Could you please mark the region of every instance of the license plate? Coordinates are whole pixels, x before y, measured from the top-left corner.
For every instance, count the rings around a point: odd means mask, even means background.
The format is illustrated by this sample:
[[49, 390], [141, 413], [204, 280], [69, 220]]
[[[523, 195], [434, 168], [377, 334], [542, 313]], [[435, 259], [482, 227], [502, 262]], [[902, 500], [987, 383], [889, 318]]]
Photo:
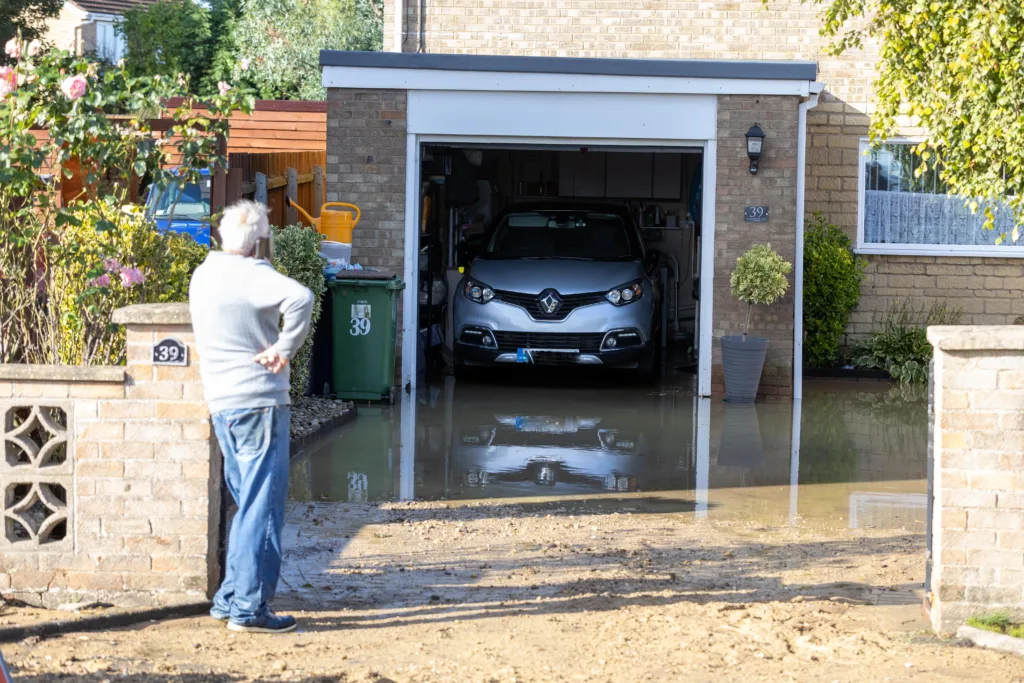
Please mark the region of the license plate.
[[528, 349], [522, 348], [517, 348], [517, 363], [531, 363], [531, 358]]

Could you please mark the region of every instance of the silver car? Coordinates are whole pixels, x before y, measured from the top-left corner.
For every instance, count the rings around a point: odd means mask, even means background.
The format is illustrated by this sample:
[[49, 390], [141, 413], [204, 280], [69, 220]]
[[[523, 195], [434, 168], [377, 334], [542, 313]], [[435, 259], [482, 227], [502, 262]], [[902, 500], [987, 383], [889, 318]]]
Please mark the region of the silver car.
[[658, 361], [659, 293], [655, 274], [659, 254], [645, 248], [640, 232], [626, 207], [617, 204], [552, 202], [511, 205], [496, 217], [458, 287], [454, 298], [455, 366], [457, 375], [470, 366], [526, 364], [594, 366], [637, 369], [641, 376], [654, 376]]

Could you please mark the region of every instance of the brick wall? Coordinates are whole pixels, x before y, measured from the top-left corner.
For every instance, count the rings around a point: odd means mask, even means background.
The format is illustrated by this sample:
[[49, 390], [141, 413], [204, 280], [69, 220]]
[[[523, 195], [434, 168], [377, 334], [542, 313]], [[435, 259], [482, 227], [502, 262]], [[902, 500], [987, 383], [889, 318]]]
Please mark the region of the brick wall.
[[[737, 258], [756, 243], [769, 243], [784, 258], [792, 263], [795, 256], [796, 158], [799, 97], [720, 96], [718, 102], [717, 189], [715, 224], [715, 258], [713, 318], [713, 336], [742, 334], [748, 307], [731, 295], [730, 277]], [[763, 394], [792, 394], [793, 321], [794, 307], [791, 275], [789, 292], [772, 306], [754, 306], [750, 329], [752, 334], [769, 338], [770, 344], [760, 387]], [[745, 133], [756, 121], [766, 133], [765, 153], [756, 176], [749, 173]], [[748, 223], [743, 220], [744, 205], [766, 205], [770, 207], [768, 223]], [[713, 380], [716, 391], [721, 389], [720, 352], [716, 342], [713, 364]]]
[[[118, 319], [127, 323], [128, 367], [0, 366], [0, 396], [6, 457], [0, 466], [6, 524], [0, 539], [0, 592], [46, 606], [85, 599], [100, 599], [119, 604], [161, 604], [205, 599], [218, 581], [220, 463], [198, 377], [198, 367], [185, 304], [153, 307], [132, 307]], [[174, 337], [190, 346], [189, 367], [156, 367], [150, 363], [152, 343], [166, 337]]]
[[1019, 619], [1024, 617], [1024, 418], [1024, 328], [1017, 326], [963, 327], [930, 327], [928, 336], [935, 348], [932, 406], [934, 417], [931, 436], [934, 462], [934, 511], [932, 521], [932, 547], [933, 567], [929, 589], [932, 626], [941, 633], [952, 632], [970, 617], [1003, 610]]
[[402, 274], [404, 263], [405, 171], [407, 91], [330, 89], [328, 93], [327, 165], [327, 200], [354, 203], [360, 207], [362, 214], [360, 225], [353, 235], [353, 260], [364, 265], [390, 269]]
[[870, 256], [861, 289], [861, 300], [851, 316], [847, 331], [851, 341], [866, 334], [882, 325], [891, 302], [909, 300], [920, 306], [942, 303], [963, 309], [961, 323], [969, 325], [1002, 325], [1012, 323], [1014, 318], [1024, 314], [1024, 264], [1018, 259], [963, 257], [886, 256]]

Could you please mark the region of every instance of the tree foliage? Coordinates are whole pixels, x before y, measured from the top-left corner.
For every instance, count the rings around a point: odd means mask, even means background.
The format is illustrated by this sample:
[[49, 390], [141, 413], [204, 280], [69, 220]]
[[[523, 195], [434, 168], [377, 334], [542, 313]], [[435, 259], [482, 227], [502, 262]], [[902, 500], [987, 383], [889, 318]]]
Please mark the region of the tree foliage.
[[210, 10], [190, 0], [163, 0], [149, 5], [140, 5], [125, 11], [119, 29], [126, 42], [125, 65], [132, 77], [159, 75], [175, 79], [180, 74], [188, 74], [190, 83], [197, 85], [203, 81], [213, 56], [214, 46], [212, 40]]
[[263, 99], [325, 99], [326, 93], [321, 83], [319, 56], [320, 49], [349, 50], [380, 50], [383, 42], [383, 0], [243, 0], [240, 16], [235, 25], [234, 40], [238, 62], [233, 80], [246, 82], [256, 90]]
[[[58, 16], [65, 0], [1, 0], [0, 5], [0, 44], [4, 44], [10, 39], [20, 34], [24, 40], [30, 40], [41, 37], [45, 32], [45, 20]], [[0, 64], [4, 63], [6, 59], [5, 55], [0, 54]]]
[[[251, 111], [253, 99], [238, 88], [229, 88], [201, 103], [185, 91], [186, 82], [157, 75], [137, 78], [115, 65], [101, 71], [99, 65], [60, 50], [39, 51], [38, 46], [20, 41], [15, 52], [20, 55], [13, 67], [0, 67], [0, 362], [60, 363], [63, 358], [98, 363], [118, 352], [104, 307], [121, 293], [158, 298], [174, 290], [138, 288], [148, 282], [161, 282], [155, 271], [166, 272], [166, 260], [189, 263], [189, 258], [171, 258], [175, 247], [167, 244], [160, 259], [146, 257], [149, 251], [128, 246], [141, 243], [122, 239], [85, 239], [82, 235], [108, 231], [144, 233], [152, 227], [144, 217], [121, 218], [132, 178], [149, 177], [158, 189], [199, 181], [202, 170], [228, 162], [218, 151], [216, 136], [228, 134], [228, 119], [235, 110]], [[66, 204], [59, 201], [61, 178], [71, 178], [75, 166], [79, 167], [85, 190]], [[168, 131], [153, 131], [152, 120], [163, 112], [173, 121]], [[167, 112], [165, 102], [172, 98], [182, 98], [177, 108]], [[81, 344], [76, 351], [65, 346], [71, 333]], [[66, 283], [65, 276], [79, 281], [77, 290]], [[169, 163], [175, 147], [178, 158], [173, 168]], [[34, 131], [41, 128], [48, 134], [41, 140]]]
[[1024, 220], [1024, 4], [1019, 0], [806, 0], [822, 6], [822, 35], [832, 40], [832, 49], [836, 54], [862, 46], [867, 39], [878, 40], [880, 58], [875, 89], [877, 108], [871, 124], [871, 137], [876, 142], [895, 135], [904, 116], [927, 131], [928, 140], [916, 149], [923, 163], [918, 173], [926, 173], [935, 168], [952, 193], [966, 198], [972, 209], [984, 211], [991, 229], [996, 211], [1012, 210], [1016, 219], [1012, 237], [1016, 241]]

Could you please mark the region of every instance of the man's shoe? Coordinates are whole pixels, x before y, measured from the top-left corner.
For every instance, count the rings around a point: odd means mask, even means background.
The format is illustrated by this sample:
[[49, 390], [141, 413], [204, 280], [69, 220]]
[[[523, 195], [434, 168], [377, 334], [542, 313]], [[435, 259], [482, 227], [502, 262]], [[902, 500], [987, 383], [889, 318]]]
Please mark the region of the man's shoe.
[[271, 612], [267, 612], [266, 614], [247, 624], [238, 623], [233, 620], [229, 621], [227, 627], [230, 630], [245, 633], [285, 633], [294, 630], [297, 625], [296, 620], [290, 616], [282, 616], [276, 615]]

